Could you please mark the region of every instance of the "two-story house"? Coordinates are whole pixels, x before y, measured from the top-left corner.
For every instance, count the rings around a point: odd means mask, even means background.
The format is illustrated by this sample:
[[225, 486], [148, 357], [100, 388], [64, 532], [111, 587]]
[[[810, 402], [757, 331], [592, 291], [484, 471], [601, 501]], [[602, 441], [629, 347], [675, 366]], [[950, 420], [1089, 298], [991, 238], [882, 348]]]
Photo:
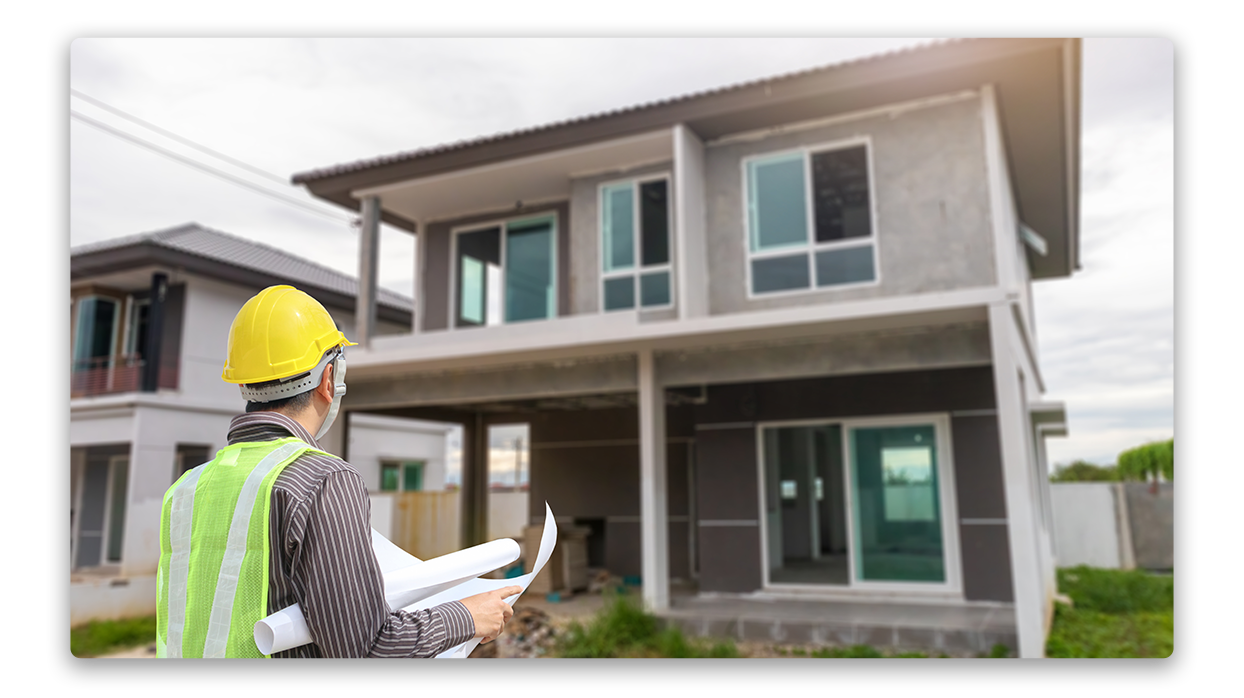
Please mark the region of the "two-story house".
[[[319, 300], [342, 328], [353, 328], [357, 280], [283, 251], [191, 224], [174, 228], [79, 246], [71, 250], [71, 394], [70, 398], [71, 622], [154, 614], [160, 507], [165, 490], [186, 470], [209, 460], [226, 442], [229, 420], [245, 408], [237, 387], [222, 381], [228, 330], [238, 309], [259, 290], [273, 284], [293, 284]], [[352, 437], [360, 442], [354, 461], [373, 496], [374, 526], [386, 533], [391, 504], [385, 491], [444, 489], [449, 426], [359, 414], [348, 417]], [[377, 297], [377, 335], [409, 333], [413, 300], [383, 290]], [[323, 441], [329, 451], [340, 454], [346, 419], [340, 419]]]
[[[362, 214], [356, 346], [351, 352], [348, 412], [436, 419], [465, 425], [463, 544], [481, 542], [486, 528], [485, 430], [493, 424], [526, 423], [530, 427], [531, 513], [547, 500], [560, 520], [589, 528], [588, 564], [639, 579], [648, 608], [689, 628], [757, 637], [988, 649], [1002, 641], [1024, 656], [1042, 656], [1056, 591], [1043, 438], [1065, 430], [1062, 404], [1044, 402], [1031, 293], [1032, 281], [1069, 277], [1078, 267], [1080, 43], [1074, 40], [1023, 39], [946, 42], [513, 132], [299, 173], [292, 178], [316, 196]], [[417, 306], [410, 332], [381, 336], [376, 330], [375, 280], [380, 220], [412, 233], [417, 244]]]

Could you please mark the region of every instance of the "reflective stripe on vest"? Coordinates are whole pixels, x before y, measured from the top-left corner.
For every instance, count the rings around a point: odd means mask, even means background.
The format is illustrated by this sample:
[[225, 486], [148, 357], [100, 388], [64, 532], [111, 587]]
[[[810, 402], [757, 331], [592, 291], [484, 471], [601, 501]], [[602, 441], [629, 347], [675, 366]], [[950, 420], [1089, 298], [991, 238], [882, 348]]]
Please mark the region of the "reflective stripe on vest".
[[328, 455], [292, 437], [275, 441], [237, 443], [218, 452], [214, 460], [189, 472], [166, 493], [161, 525], [161, 560], [157, 578], [157, 655], [171, 657], [263, 657], [253, 642], [253, 625], [267, 614], [269, 502], [273, 482], [282, 469], [307, 451]]

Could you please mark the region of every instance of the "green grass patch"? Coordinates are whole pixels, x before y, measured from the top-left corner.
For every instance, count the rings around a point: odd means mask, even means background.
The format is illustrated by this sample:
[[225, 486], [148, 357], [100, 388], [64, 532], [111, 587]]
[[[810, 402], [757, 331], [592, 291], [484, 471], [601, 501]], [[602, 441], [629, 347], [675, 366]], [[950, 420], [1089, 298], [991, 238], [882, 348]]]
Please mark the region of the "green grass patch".
[[1072, 608], [1058, 603], [1046, 649], [1046, 656], [1063, 658], [1074, 657], [1165, 658], [1173, 654], [1173, 575], [1158, 575], [1136, 570], [1125, 571], [1081, 567], [1058, 569], [1059, 590], [1073, 600]]
[[608, 601], [602, 611], [585, 624], [573, 620], [556, 638], [551, 656], [571, 658], [663, 657], [672, 658], [733, 658], [741, 656], [733, 642], [714, 642], [688, 638], [677, 628], [660, 629], [655, 617], [644, 611], [629, 596], [617, 595]]
[[71, 628], [71, 653], [76, 657], [94, 657], [154, 642], [156, 637], [156, 616], [149, 617], [109, 621], [95, 621]]

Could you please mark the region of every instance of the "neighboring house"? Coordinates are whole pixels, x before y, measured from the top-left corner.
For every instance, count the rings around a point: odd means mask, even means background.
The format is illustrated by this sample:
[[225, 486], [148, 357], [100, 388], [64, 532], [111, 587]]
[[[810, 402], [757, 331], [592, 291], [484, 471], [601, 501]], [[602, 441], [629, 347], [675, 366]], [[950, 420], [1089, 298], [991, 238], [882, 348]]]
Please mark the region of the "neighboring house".
[[[292, 284], [317, 298], [349, 334], [354, 326], [356, 280], [281, 251], [191, 224], [171, 229], [84, 245], [71, 250], [71, 389], [70, 404], [71, 560], [71, 622], [154, 613], [160, 507], [164, 492], [184, 471], [209, 460], [225, 444], [229, 420], [245, 408], [237, 387], [221, 380], [228, 331], [238, 309], [259, 290], [273, 284]], [[423, 489], [444, 486], [447, 426], [361, 416], [349, 426], [351, 440], [375, 446], [355, 463], [372, 492], [382, 491], [391, 467], [419, 473]], [[377, 334], [410, 332], [413, 301], [396, 293], [379, 293]], [[345, 419], [340, 419], [323, 441], [329, 451], [340, 454]]]
[[[781, 636], [780, 601], [800, 598], [876, 614], [880, 604], [909, 603], [884, 626], [899, 634], [906, 615], [933, 608], [944, 617], [987, 615], [1023, 656], [1042, 656], [1056, 592], [1044, 437], [1065, 433], [1063, 405], [1042, 401], [1031, 282], [1068, 277], [1079, 267], [1080, 42], [1074, 40], [955, 40], [519, 131], [299, 173], [292, 178], [315, 196], [361, 213], [361, 280], [347, 411], [457, 422], [465, 427], [463, 542], [480, 543], [487, 533], [485, 434], [490, 425], [525, 423], [530, 427], [530, 513], [537, 524], [546, 500], [562, 522], [588, 527], [588, 565], [639, 578], [647, 606], [665, 617], [683, 617], [698, 604], [770, 600], [774, 637]], [[416, 235], [416, 321], [408, 332], [381, 336], [372, 317], [380, 221]], [[670, 591], [677, 579], [691, 585], [691, 598]], [[925, 638], [946, 631], [926, 615]], [[964, 631], [978, 645], [987, 634]]]

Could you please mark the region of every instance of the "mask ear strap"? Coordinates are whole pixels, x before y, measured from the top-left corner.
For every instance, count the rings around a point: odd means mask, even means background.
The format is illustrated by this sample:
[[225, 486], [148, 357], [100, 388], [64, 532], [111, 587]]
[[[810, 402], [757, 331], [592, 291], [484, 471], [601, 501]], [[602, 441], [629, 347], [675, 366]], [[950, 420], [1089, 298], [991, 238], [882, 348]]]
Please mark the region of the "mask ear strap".
[[337, 357], [333, 360], [334, 372], [334, 396], [327, 417], [315, 436], [317, 441], [325, 435], [333, 423], [337, 415], [342, 398], [346, 393], [345, 377], [346, 371], [346, 364], [343, 351], [339, 348]]

